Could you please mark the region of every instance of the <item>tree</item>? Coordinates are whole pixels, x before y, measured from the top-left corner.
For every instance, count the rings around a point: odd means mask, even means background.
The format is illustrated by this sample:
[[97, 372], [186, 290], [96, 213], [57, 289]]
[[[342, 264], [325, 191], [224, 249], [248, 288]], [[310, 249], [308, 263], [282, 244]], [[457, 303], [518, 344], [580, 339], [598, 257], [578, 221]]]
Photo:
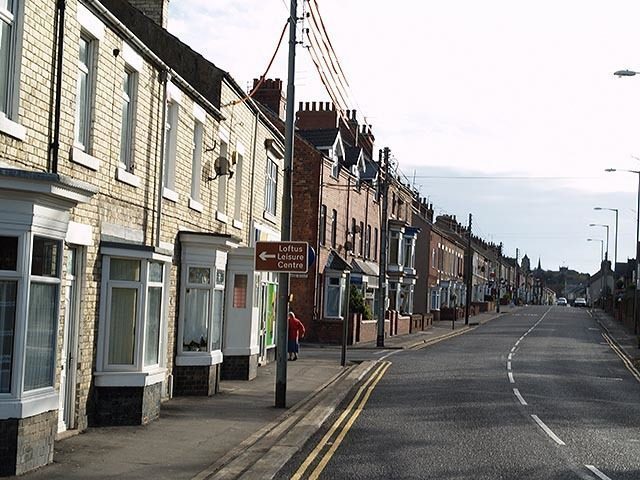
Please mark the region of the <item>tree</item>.
[[354, 285], [351, 285], [350, 289], [349, 308], [351, 313], [355, 313], [362, 314], [364, 320], [368, 320], [372, 319], [372, 313], [370, 308], [368, 304], [364, 301], [364, 297], [361, 289]]

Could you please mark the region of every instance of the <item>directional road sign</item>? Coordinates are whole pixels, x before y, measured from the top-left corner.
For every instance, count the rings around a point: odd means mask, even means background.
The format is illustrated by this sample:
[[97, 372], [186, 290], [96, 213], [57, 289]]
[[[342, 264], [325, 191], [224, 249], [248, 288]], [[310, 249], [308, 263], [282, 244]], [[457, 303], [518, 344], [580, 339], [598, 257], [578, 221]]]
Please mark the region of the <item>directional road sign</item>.
[[306, 273], [309, 265], [309, 247], [307, 242], [283, 241], [270, 242], [258, 241], [255, 247], [255, 271], [269, 271], [283, 273]]

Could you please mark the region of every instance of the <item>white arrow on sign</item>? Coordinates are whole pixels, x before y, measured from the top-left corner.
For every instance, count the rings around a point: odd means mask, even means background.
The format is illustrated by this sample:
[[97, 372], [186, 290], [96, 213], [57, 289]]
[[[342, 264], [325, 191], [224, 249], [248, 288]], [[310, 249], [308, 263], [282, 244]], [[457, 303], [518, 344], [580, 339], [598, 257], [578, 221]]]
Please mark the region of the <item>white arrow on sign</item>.
[[276, 258], [276, 255], [274, 254], [266, 254], [268, 253], [264, 251], [259, 254], [259, 258], [263, 261], [265, 261], [269, 258]]

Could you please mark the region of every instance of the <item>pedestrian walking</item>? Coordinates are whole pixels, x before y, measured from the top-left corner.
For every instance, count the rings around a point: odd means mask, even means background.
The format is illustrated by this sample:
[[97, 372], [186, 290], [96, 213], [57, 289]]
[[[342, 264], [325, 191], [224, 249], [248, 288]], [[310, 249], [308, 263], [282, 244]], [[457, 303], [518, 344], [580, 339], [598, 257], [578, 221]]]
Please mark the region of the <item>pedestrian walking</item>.
[[299, 339], [304, 337], [305, 333], [305, 328], [301, 321], [297, 318], [293, 312], [288, 312], [288, 360], [294, 361], [298, 359], [299, 345]]

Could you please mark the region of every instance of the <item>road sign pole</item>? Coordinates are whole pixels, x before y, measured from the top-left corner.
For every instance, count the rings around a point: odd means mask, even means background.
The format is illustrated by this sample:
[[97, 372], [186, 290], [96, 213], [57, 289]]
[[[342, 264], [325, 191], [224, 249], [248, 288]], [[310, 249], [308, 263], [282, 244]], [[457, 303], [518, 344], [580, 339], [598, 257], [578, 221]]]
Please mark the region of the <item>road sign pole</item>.
[[[281, 234], [282, 240], [287, 241], [291, 240], [291, 179], [294, 139], [295, 74], [295, 60], [297, 13], [297, 0], [290, 0], [288, 78], [286, 106], [284, 171]], [[289, 287], [289, 273], [281, 273], [279, 277], [277, 315], [277, 360], [276, 371], [275, 404], [276, 408], [286, 408], [287, 358]]]

